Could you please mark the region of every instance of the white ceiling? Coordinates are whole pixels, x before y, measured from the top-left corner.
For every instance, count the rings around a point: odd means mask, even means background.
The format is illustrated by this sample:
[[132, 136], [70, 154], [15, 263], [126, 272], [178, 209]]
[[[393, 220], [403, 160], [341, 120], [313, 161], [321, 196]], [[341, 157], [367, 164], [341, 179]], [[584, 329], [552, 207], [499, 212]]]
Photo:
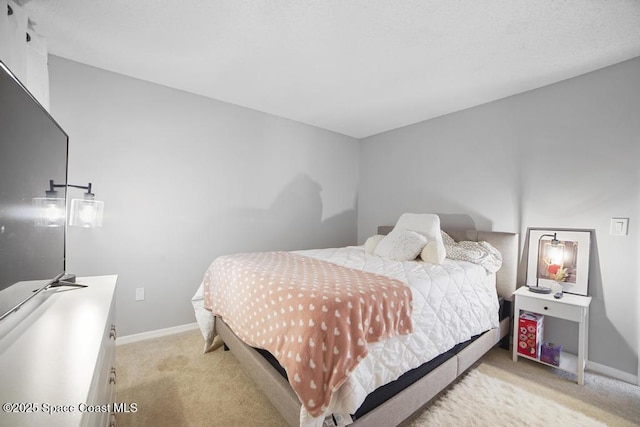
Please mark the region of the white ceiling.
[[640, 56], [640, 0], [388, 0], [26, 0], [22, 0], [38, 32], [48, 38], [49, 53], [100, 68], [303, 122], [350, 136], [360, 138], [540, 87], [635, 57]]

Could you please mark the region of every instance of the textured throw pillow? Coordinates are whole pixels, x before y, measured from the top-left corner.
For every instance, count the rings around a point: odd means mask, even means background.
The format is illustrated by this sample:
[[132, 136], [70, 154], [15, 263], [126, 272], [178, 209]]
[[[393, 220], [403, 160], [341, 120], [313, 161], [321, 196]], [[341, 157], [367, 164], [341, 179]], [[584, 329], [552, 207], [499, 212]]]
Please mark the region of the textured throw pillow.
[[442, 230], [443, 241], [446, 249], [446, 255], [449, 259], [465, 261], [477, 264], [485, 268], [488, 273], [494, 273], [500, 269], [502, 265], [502, 255], [498, 250], [486, 241], [463, 241], [457, 242]]
[[443, 240], [443, 243], [445, 246], [450, 245], [455, 245], [456, 243], [456, 241], [444, 231], [441, 231], [441, 235]]
[[423, 248], [427, 243], [427, 237], [413, 231], [401, 229], [394, 229], [380, 241], [375, 249], [374, 254], [386, 258], [393, 260], [402, 261], [414, 260], [421, 252]]
[[368, 254], [374, 254], [375, 250], [379, 243], [385, 236], [383, 235], [373, 235], [366, 240], [364, 245], [365, 253]]
[[420, 256], [426, 262], [434, 264], [441, 264], [444, 260], [446, 256], [446, 250], [443, 243], [440, 227], [440, 218], [435, 214], [420, 214], [404, 213], [398, 220], [393, 230], [402, 229], [414, 231], [419, 233], [427, 238], [428, 242], [421, 252]]

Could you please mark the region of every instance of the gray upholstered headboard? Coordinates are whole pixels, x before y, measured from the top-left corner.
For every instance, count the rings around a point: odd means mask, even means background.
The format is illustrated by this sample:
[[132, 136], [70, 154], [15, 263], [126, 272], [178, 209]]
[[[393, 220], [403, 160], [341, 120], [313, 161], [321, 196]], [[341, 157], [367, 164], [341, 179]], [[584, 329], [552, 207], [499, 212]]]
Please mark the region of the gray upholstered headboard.
[[[448, 230], [444, 228], [442, 229], [456, 241], [486, 241], [501, 252], [503, 260], [502, 268], [496, 274], [496, 282], [498, 294], [508, 300], [512, 300], [512, 294], [516, 291], [517, 274], [518, 252], [518, 234], [514, 233], [471, 230]], [[392, 226], [378, 226], [378, 234], [387, 235], [394, 227]]]

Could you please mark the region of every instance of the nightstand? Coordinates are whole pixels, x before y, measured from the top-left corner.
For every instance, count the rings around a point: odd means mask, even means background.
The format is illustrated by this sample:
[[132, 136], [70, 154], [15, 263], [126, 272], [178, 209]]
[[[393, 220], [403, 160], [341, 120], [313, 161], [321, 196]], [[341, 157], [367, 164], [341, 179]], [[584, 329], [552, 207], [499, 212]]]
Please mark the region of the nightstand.
[[[586, 364], [588, 351], [588, 331], [589, 307], [592, 298], [588, 296], [583, 296], [564, 293], [563, 298], [559, 299], [554, 298], [553, 294], [540, 294], [529, 291], [526, 286], [521, 286], [514, 294], [513, 360], [517, 361], [518, 357], [522, 357], [576, 374], [578, 384], [584, 385], [584, 372]], [[555, 366], [544, 362], [537, 358], [518, 353], [518, 319], [522, 310], [572, 321], [579, 323], [578, 354], [576, 355], [563, 351], [560, 360], [560, 366]]]

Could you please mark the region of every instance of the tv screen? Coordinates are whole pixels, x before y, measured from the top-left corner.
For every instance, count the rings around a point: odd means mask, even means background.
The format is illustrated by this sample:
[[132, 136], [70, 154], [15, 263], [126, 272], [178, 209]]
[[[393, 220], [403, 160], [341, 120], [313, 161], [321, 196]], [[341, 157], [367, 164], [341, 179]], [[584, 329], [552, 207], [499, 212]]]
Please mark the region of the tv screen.
[[55, 188], [62, 215], [66, 215], [66, 193], [68, 136], [48, 113], [4, 64], [0, 61], [0, 319], [4, 318], [20, 303], [61, 276], [65, 268], [65, 242], [66, 222], [64, 217], [55, 223], [44, 223], [40, 219], [40, 210], [34, 203], [35, 198], [44, 198], [52, 180], [57, 185], [63, 185]]

